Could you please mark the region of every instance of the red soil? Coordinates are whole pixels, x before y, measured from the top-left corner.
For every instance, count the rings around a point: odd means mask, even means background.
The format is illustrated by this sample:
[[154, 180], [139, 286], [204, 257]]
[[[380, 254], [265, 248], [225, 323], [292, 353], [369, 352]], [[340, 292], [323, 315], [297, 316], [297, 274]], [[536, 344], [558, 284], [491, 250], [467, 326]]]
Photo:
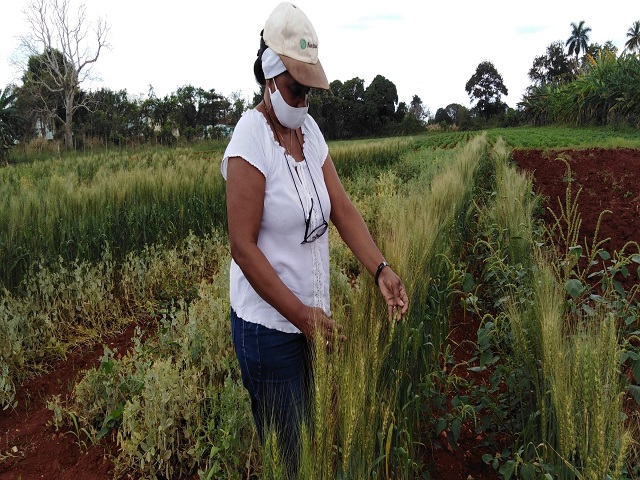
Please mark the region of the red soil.
[[[51, 372], [19, 385], [17, 395], [18, 407], [0, 413], [0, 480], [34, 479], [91, 480], [111, 478], [113, 466], [109, 450], [114, 442], [104, 442], [81, 449], [77, 438], [70, 432], [57, 432], [50, 424], [53, 415], [46, 407], [47, 400], [54, 394], [67, 395], [82, 371], [97, 364], [102, 354], [102, 343], [91, 348], [72, 354], [64, 361], [57, 363]], [[600, 211], [611, 209], [614, 214], [606, 215], [600, 229], [600, 238], [612, 237], [605, 247], [611, 254], [629, 240], [640, 241], [640, 151], [627, 149], [605, 150], [592, 149], [581, 151], [565, 151], [564, 155], [570, 163], [575, 181], [574, 193], [581, 186], [583, 190], [579, 200], [583, 223], [581, 237], [592, 238]], [[480, 446], [482, 438], [475, 434], [471, 425], [467, 424], [463, 426], [458, 449], [454, 451], [446, 448], [431, 448], [432, 478], [448, 480], [493, 480], [501, 477], [481, 461], [483, 453], [496, 453]], [[564, 199], [566, 184], [563, 180], [566, 165], [555, 159], [557, 155], [531, 150], [514, 152], [514, 159], [521, 168], [534, 172], [536, 191], [550, 198], [549, 206], [557, 207], [557, 198]], [[476, 341], [477, 321], [456, 312], [452, 321], [453, 332], [450, 339], [457, 347], [453, 350], [456, 361], [461, 362], [469, 359], [474, 353], [467, 340]], [[133, 331], [132, 325], [119, 335], [107, 340], [109, 347], [123, 353], [129, 347]], [[487, 380], [479, 376], [476, 383]]]
[[[567, 186], [566, 165], [557, 158], [561, 156], [567, 160], [571, 168], [572, 186], [573, 196], [582, 188], [578, 201], [582, 222], [579, 240], [584, 244], [585, 236], [590, 247], [601, 211], [609, 210], [613, 213], [604, 214], [597, 239], [610, 239], [601, 247], [612, 255], [630, 241], [640, 242], [640, 150], [624, 149], [590, 149], [546, 153], [538, 150], [522, 150], [514, 152], [514, 160], [520, 168], [533, 172], [536, 193], [548, 198], [547, 206], [553, 209], [556, 215], [560, 214], [558, 199], [564, 204]], [[545, 216], [545, 221], [552, 221], [548, 211]], [[637, 249], [630, 249], [627, 253], [637, 253]]]
[[67, 431], [57, 432], [51, 424], [53, 415], [46, 405], [52, 395], [67, 396], [83, 371], [99, 364], [105, 342], [112, 351], [124, 352], [130, 347], [135, 325], [131, 324], [128, 328], [118, 335], [88, 349], [70, 354], [66, 360], [58, 362], [50, 372], [26, 382], [18, 387], [16, 397], [17, 407], [0, 413], [0, 458], [7, 457], [4, 461], [0, 461], [0, 480], [25, 480], [37, 479], [58, 480], [94, 480], [111, 478], [110, 472], [114, 466], [107, 448], [104, 444], [80, 448], [81, 440], [90, 445], [86, 438], [78, 439], [75, 434]]

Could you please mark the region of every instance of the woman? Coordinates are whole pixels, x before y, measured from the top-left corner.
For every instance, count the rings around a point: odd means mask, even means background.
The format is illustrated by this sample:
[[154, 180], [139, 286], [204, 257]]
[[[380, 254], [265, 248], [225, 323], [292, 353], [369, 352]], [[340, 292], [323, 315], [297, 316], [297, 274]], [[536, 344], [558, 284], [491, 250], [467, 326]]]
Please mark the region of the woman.
[[232, 335], [245, 386], [250, 394], [254, 418], [261, 440], [267, 426], [275, 429], [283, 458], [289, 459], [290, 472], [295, 471], [299, 453], [300, 417], [306, 418], [309, 406], [309, 384], [311, 373], [311, 341], [319, 335], [328, 348], [346, 339], [331, 317], [329, 301], [329, 272], [328, 221], [333, 222], [344, 241], [375, 279], [388, 306], [390, 316], [402, 317], [408, 310], [408, 299], [402, 281], [392, 270], [375, 244], [361, 216], [349, 199], [339, 179], [324, 139], [315, 121], [307, 114], [310, 88], [329, 89], [327, 78], [318, 59], [318, 41], [314, 28], [304, 13], [293, 4], [284, 2], [277, 6], [265, 24], [254, 70], [257, 82], [264, 88], [263, 101], [240, 119], [225, 153], [221, 169], [227, 183], [228, 226], [232, 257], [230, 286]]

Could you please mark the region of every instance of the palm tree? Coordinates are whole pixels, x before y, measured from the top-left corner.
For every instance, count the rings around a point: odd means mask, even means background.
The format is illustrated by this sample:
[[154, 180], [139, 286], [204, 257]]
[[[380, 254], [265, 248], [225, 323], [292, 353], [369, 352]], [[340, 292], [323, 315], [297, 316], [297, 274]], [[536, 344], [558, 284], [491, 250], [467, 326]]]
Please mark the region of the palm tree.
[[569, 47], [568, 54], [571, 55], [575, 52], [576, 60], [578, 59], [580, 51], [586, 52], [588, 47], [589, 38], [588, 34], [592, 28], [584, 26], [585, 21], [583, 20], [578, 23], [580, 24], [571, 23], [572, 29], [572, 33], [565, 45]]
[[16, 95], [13, 91], [13, 87], [7, 86], [4, 90], [0, 90], [0, 161], [4, 160], [6, 152], [11, 146], [13, 146], [19, 135], [23, 122], [15, 106]]
[[640, 53], [640, 21], [635, 21], [629, 29], [627, 33], [627, 37], [630, 37], [625, 44], [625, 49], [632, 53]]

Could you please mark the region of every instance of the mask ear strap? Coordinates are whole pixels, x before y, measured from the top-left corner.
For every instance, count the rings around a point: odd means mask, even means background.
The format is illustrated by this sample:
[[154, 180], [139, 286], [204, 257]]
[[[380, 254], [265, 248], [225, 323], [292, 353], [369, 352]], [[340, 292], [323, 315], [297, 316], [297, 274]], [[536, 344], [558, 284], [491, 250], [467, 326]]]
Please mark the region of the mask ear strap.
[[[277, 90], [277, 85], [274, 78], [269, 78], [271, 79], [266, 79], [266, 85], [270, 95], [276, 92], [274, 91]], [[270, 82], [275, 85], [275, 89], [272, 93], [269, 83]]]

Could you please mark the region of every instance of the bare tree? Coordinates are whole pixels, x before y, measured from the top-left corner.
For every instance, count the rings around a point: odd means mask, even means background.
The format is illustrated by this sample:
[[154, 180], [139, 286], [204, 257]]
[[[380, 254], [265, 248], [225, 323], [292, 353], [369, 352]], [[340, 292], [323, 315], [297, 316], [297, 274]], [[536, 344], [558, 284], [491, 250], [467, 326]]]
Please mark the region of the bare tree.
[[79, 7], [75, 16], [70, 16], [70, 0], [28, 0], [27, 6], [23, 12], [30, 29], [30, 34], [20, 37], [20, 45], [29, 58], [23, 66], [32, 66], [33, 59], [36, 59], [38, 73], [30, 72], [31, 68], [23, 68], [29, 74], [25, 81], [25, 88], [29, 84], [29, 90], [35, 97], [38, 105], [49, 118], [56, 118], [63, 125], [65, 144], [68, 149], [73, 147], [72, 129], [74, 113], [81, 108], [87, 108], [87, 96], [79, 96], [81, 83], [93, 78], [91, 71], [103, 48], [108, 48], [107, 37], [110, 27], [100, 18], [94, 27], [87, 21], [85, 4]]

